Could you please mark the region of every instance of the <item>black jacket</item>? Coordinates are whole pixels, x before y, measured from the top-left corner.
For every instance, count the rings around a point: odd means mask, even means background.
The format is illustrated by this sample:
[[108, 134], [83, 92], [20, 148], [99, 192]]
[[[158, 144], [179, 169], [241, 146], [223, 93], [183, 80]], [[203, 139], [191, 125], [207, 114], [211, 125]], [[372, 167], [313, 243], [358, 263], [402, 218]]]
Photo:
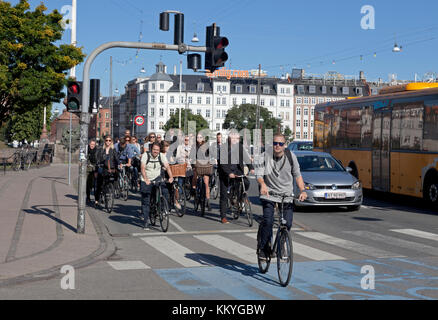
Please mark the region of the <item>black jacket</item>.
[[118, 158], [116, 150], [112, 148], [109, 149], [109, 153], [110, 154], [106, 155], [105, 148], [103, 148], [99, 150], [98, 155], [97, 157], [99, 166], [103, 167], [104, 169], [108, 169], [108, 160], [110, 164], [110, 169], [115, 169], [118, 165]]
[[232, 145], [226, 143], [221, 145], [220, 154], [220, 159], [228, 159], [224, 164], [222, 160], [219, 166], [219, 174], [223, 176], [228, 176], [232, 173], [236, 175], [243, 175], [245, 165], [248, 166], [249, 170], [254, 170], [250, 157], [248, 153], [244, 148], [243, 144], [240, 141], [238, 144]]

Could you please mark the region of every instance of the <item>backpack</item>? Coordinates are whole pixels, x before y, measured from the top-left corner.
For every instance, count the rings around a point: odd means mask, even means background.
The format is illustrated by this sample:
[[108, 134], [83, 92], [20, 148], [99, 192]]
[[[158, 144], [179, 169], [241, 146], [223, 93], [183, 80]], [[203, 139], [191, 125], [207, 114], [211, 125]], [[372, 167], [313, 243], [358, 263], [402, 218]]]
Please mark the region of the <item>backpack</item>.
[[[290, 150], [286, 148], [284, 152], [289, 162], [291, 167], [291, 172], [293, 178], [293, 172], [294, 166], [293, 161], [292, 154]], [[280, 169], [278, 170], [280, 171], [282, 170], [284, 166], [286, 161], [284, 161]]]
[[[146, 151], [147, 156], [147, 160], [146, 165], [150, 162], [150, 156], [151, 158], [149, 150], [147, 153]], [[161, 153], [159, 153], [158, 157], [160, 164], [161, 167], [163, 167], [163, 164], [161, 158]]]

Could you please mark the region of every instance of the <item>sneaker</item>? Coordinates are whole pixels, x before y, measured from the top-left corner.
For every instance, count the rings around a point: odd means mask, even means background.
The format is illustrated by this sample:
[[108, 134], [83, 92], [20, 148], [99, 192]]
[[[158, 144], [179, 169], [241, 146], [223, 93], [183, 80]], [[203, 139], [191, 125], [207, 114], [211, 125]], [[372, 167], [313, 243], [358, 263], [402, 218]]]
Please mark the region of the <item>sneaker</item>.
[[222, 218], [221, 222], [224, 224], [229, 224], [229, 222], [226, 218]]
[[149, 224], [145, 224], [143, 228], [143, 230], [150, 230], [149, 226], [147, 225]]
[[267, 258], [265, 252], [262, 250], [258, 250], [257, 254], [259, 259], [262, 260], [267, 260]]
[[175, 202], [175, 207], [179, 210], [181, 210], [182, 207], [181, 206], [178, 202]]

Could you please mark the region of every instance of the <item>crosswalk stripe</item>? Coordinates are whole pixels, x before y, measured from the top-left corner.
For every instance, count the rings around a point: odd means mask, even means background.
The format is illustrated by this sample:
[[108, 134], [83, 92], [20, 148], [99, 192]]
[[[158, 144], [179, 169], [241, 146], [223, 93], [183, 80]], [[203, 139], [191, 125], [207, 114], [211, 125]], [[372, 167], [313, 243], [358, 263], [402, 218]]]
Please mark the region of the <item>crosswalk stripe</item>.
[[150, 267], [146, 265], [141, 261], [107, 261], [108, 264], [114, 269], [119, 271], [126, 270], [133, 270], [150, 269]]
[[208, 244], [228, 253], [241, 259], [254, 264], [257, 263], [256, 249], [245, 246], [239, 243], [219, 235], [195, 235], [194, 237]]
[[399, 232], [398, 233], [406, 234], [411, 236], [423, 238], [431, 240], [438, 241], [438, 234], [431, 233], [419, 230], [413, 229], [393, 229], [389, 231]]
[[[159, 236], [155, 237], [141, 238], [143, 241], [154, 248], [170, 258], [185, 267], [198, 267], [208, 265], [211, 263], [204, 263], [202, 264], [194, 260], [205, 261], [200, 255], [194, 253], [194, 252], [165, 236]], [[187, 259], [187, 256], [192, 257]]]
[[[340, 256], [336, 255], [317, 249], [311, 247], [297, 242], [296, 240], [293, 240], [292, 245], [293, 249], [293, 253], [304, 257], [309, 259], [318, 261], [333, 260], [345, 260], [345, 258]], [[257, 239], [257, 234], [255, 233], [246, 233], [245, 235], [254, 239]]]
[[369, 246], [361, 244], [351, 241], [338, 238], [321, 233], [317, 232], [301, 232], [299, 233], [295, 233], [301, 236], [326, 243], [332, 245], [356, 252], [364, 255], [371, 256], [377, 258], [400, 257], [402, 256], [393, 253], [382, 250]]
[[438, 248], [419, 243], [405, 240], [394, 237], [384, 235], [366, 231], [344, 231], [346, 233], [362, 237], [392, 245], [402, 247], [409, 249], [434, 255], [438, 255]]

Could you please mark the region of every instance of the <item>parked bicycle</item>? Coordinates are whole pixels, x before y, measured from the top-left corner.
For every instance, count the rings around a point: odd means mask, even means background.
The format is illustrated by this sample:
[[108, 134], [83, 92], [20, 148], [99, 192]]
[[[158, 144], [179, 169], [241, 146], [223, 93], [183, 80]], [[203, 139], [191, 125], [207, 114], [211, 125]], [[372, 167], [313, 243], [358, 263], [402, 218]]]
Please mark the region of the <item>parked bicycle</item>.
[[237, 220], [244, 211], [248, 221], [249, 227], [252, 227], [253, 223], [253, 216], [247, 190], [245, 190], [244, 177], [246, 176], [242, 175], [240, 176], [236, 176], [236, 178], [231, 180], [230, 192], [228, 198], [228, 204], [233, 214], [233, 219]]
[[163, 185], [165, 188], [165, 183], [162, 179], [154, 181], [151, 181], [152, 187], [152, 195], [150, 203], [150, 212], [149, 217], [151, 225], [155, 226], [157, 218], [159, 219], [161, 228], [163, 232], [167, 232], [169, 224], [170, 217], [170, 213], [169, 206], [167, 199], [163, 196], [162, 189]]
[[[259, 247], [261, 228], [262, 225], [260, 223], [257, 235], [257, 240], [258, 246], [257, 251], [258, 265], [261, 273], [266, 273], [269, 268], [271, 260], [271, 256], [277, 258], [277, 270], [280, 284], [285, 288], [289, 283], [291, 278], [293, 265], [293, 251], [291, 235], [287, 228], [287, 223], [284, 217], [284, 199], [288, 197], [287, 195], [275, 194], [271, 192], [272, 195], [282, 197], [282, 202], [276, 204], [275, 212], [278, 212], [280, 219], [280, 223], [278, 227], [273, 245], [270, 245], [270, 252], [266, 253], [266, 257], [260, 257], [259, 252], [263, 249]], [[272, 244], [272, 241], [268, 242]]]
[[13, 154], [12, 168], [14, 171], [23, 170], [28, 170], [33, 162], [35, 162], [36, 158], [36, 151], [32, 150], [28, 147], [22, 147], [22, 149], [17, 151]]

